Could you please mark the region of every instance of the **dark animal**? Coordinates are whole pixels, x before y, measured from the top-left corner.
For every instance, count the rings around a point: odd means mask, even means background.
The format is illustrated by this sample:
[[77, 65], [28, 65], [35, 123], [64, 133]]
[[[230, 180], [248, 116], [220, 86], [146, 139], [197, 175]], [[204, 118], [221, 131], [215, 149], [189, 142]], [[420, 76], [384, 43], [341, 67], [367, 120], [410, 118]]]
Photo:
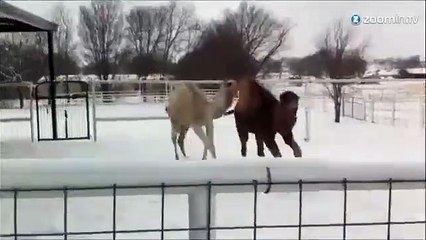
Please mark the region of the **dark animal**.
[[237, 130], [241, 144], [241, 154], [244, 158], [247, 153], [247, 148], [248, 134], [251, 133], [255, 134], [257, 146], [257, 154], [262, 157], [265, 156], [264, 151], [264, 142], [274, 157], [281, 157], [280, 151], [276, 143], [275, 138], [276, 132], [281, 135], [285, 143], [291, 147], [295, 157], [301, 157], [302, 155], [300, 147], [294, 139], [292, 130], [297, 120], [297, 115], [299, 96], [290, 90], [282, 93], [278, 100], [266, 89], [260, 85], [254, 78], [246, 78], [237, 80], [237, 86], [239, 93], [239, 98], [234, 110], [228, 111], [225, 115], [234, 114], [235, 121]]

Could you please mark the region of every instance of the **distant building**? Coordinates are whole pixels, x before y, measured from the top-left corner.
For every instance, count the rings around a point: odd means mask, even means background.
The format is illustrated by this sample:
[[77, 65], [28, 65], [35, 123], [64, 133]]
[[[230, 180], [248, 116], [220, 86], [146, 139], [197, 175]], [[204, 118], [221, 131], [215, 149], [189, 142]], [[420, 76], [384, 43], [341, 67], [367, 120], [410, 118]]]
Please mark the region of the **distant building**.
[[424, 67], [420, 68], [412, 68], [402, 69], [399, 71], [401, 79], [402, 78], [426, 78], [426, 68]]
[[378, 78], [382, 79], [391, 78], [396, 78], [400, 76], [400, 74], [399, 69], [392, 69], [386, 70], [388, 69], [382, 69], [375, 68], [367, 70], [364, 74], [363, 77], [364, 78]]

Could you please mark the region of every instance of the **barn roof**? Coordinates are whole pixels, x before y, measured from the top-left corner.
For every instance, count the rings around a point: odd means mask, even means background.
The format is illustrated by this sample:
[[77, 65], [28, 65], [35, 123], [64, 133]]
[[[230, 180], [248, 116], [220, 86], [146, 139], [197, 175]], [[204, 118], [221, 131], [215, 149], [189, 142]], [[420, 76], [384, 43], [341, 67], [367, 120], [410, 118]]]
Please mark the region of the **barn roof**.
[[8, 3], [3, 0], [0, 0], [0, 32], [26, 32], [49, 31], [56, 31], [58, 26], [58, 25], [52, 22], [46, 20], [38, 16], [23, 10]]
[[426, 74], [426, 68], [407, 68], [406, 71], [411, 74]]

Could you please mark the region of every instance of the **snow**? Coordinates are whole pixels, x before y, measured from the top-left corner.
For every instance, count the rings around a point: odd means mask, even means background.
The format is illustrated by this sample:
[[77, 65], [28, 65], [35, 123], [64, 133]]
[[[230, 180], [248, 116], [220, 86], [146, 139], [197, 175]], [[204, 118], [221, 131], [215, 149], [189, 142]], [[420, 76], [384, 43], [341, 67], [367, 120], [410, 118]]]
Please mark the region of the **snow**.
[[[299, 111], [298, 122], [294, 130], [295, 138], [303, 150], [304, 159], [295, 159], [289, 147], [277, 136], [277, 141], [285, 158], [274, 160], [266, 149], [267, 158], [257, 159], [254, 137], [250, 136], [248, 147], [248, 159], [240, 158], [240, 145], [232, 115], [215, 121], [215, 141], [218, 158], [201, 162], [202, 144], [191, 130], [188, 134], [185, 144], [189, 158], [176, 162], [173, 155], [173, 149], [170, 138], [170, 123], [166, 120], [152, 120], [125, 122], [98, 122], [98, 141], [41, 142], [32, 144], [29, 140], [28, 123], [0, 123], [1, 163], [5, 166], [16, 166], [15, 173], [22, 166], [22, 173], [37, 174], [48, 173], [48, 169], [41, 164], [48, 164], [52, 170], [63, 165], [64, 179], [69, 168], [76, 170], [82, 161], [91, 168], [81, 169], [81, 173], [91, 172], [102, 175], [101, 169], [108, 169], [113, 172], [116, 164], [134, 173], [153, 170], [145, 178], [155, 175], [155, 165], [180, 169], [171, 179], [185, 173], [185, 166], [202, 166], [210, 164], [216, 166], [216, 170], [209, 173], [206, 178], [221, 174], [232, 175], [232, 171], [219, 171], [221, 164], [237, 167], [245, 163], [262, 166], [282, 161], [288, 166], [288, 176], [298, 177], [309, 173], [309, 169], [303, 172], [294, 166], [312, 165], [321, 166], [325, 175], [328, 165], [341, 169], [363, 164], [366, 174], [373, 174], [371, 166], [393, 166], [393, 171], [402, 172], [403, 166], [421, 166], [425, 158], [425, 129], [395, 127], [343, 118], [340, 124], [333, 123], [333, 114], [314, 109], [312, 113], [311, 142], [304, 142], [304, 110]], [[112, 229], [112, 197], [70, 197], [68, 205], [68, 231], [99, 231]], [[18, 232], [63, 232], [62, 208], [63, 200], [59, 198], [45, 199], [19, 199]], [[157, 194], [119, 197], [117, 201], [117, 229], [122, 230], [158, 228], [160, 224], [161, 196]], [[277, 193], [273, 192], [269, 194], [258, 194], [258, 225], [277, 224], [298, 224], [298, 192]], [[341, 223], [343, 214], [343, 193], [339, 190], [303, 193], [303, 223]], [[367, 191], [348, 191], [348, 222], [387, 221], [387, 191], [383, 190]], [[253, 221], [253, 194], [248, 193], [218, 194], [216, 226], [251, 226]], [[425, 219], [425, 190], [394, 190], [393, 195], [392, 221], [421, 221]], [[164, 104], [136, 104], [131, 106], [104, 105], [97, 108], [97, 116], [158, 116], [164, 114]], [[165, 228], [188, 227], [187, 195], [166, 195]], [[347, 227], [347, 239], [386, 238], [386, 226]], [[392, 239], [425, 239], [425, 225], [391, 226]], [[330, 239], [342, 237], [342, 227], [303, 228], [303, 238]], [[13, 200], [4, 197], [1, 201], [1, 233], [13, 233]], [[258, 239], [297, 239], [297, 228], [291, 229], [258, 229]], [[252, 237], [252, 230], [222, 230], [216, 232], [219, 239], [246, 239]], [[118, 238], [150, 239], [159, 237], [159, 233], [119, 234]], [[188, 239], [188, 232], [166, 232], [166, 238]], [[110, 234], [72, 237], [72, 239], [110, 239]], [[17, 136], [14, 131], [17, 127], [26, 133], [28, 137]], [[321, 176], [320, 168], [310, 170]], [[122, 177], [111, 175], [110, 179]], [[15, 181], [23, 181], [16, 176]], [[206, 174], [203, 169], [199, 174]], [[231, 179], [235, 176], [225, 176]], [[259, 175], [264, 176], [263, 170]]]

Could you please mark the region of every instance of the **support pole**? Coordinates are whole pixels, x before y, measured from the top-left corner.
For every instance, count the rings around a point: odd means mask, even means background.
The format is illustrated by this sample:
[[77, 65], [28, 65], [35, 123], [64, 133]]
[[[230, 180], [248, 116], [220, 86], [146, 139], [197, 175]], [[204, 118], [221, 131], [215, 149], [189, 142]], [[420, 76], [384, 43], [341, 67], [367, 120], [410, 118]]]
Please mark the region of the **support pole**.
[[50, 31], [47, 32], [48, 36], [48, 60], [49, 66], [50, 86], [50, 96], [51, 104], [52, 124], [52, 137], [55, 141], [58, 137], [57, 130], [57, 126], [56, 105], [56, 88], [54, 83], [55, 79], [54, 64], [53, 52], [54, 54], [53, 45], [53, 33]]
[[[34, 121], [33, 104], [33, 98], [34, 97], [30, 96], [30, 125], [31, 137], [31, 141], [34, 142]], [[32, 87], [30, 88], [32, 89]], [[30, 91], [32, 92], [32, 90]]]

